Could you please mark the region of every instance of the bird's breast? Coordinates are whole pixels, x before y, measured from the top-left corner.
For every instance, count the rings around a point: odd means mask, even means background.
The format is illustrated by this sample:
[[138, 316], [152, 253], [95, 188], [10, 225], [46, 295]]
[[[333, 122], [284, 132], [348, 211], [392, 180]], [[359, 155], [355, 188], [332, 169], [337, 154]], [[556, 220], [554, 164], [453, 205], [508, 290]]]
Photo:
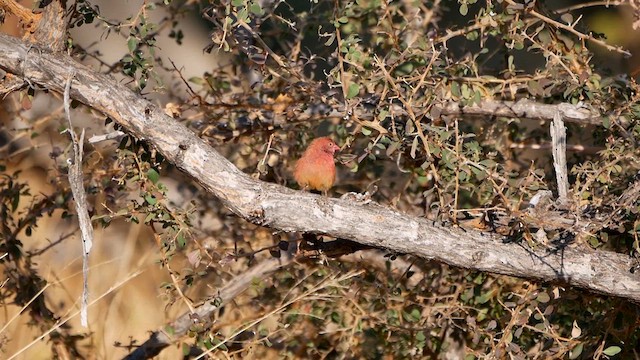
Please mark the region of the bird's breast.
[[332, 156], [321, 156], [322, 154], [318, 156], [303, 156], [296, 165], [294, 173], [294, 177], [300, 186], [321, 191], [326, 191], [333, 186], [334, 182], [335, 182], [336, 172], [335, 164]]

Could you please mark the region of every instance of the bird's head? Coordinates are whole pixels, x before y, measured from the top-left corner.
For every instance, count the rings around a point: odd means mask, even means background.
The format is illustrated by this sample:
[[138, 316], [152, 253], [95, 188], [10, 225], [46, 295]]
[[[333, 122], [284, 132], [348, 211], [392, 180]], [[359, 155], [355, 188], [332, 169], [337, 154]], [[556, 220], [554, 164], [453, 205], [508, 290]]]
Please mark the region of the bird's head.
[[334, 156], [335, 152], [340, 150], [340, 147], [331, 139], [327, 137], [316, 138], [310, 145], [309, 147]]

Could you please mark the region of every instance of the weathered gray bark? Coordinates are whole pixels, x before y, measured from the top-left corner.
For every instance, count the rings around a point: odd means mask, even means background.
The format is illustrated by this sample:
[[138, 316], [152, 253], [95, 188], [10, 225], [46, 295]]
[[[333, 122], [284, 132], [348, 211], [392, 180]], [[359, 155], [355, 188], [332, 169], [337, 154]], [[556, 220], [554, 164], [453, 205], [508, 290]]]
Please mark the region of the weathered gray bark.
[[219, 199], [236, 214], [254, 223], [285, 231], [316, 232], [353, 240], [360, 243], [389, 249], [443, 262], [454, 266], [544, 281], [560, 281], [599, 293], [640, 300], [640, 276], [629, 272], [635, 264], [633, 259], [622, 254], [579, 248], [565, 248], [553, 252], [529, 249], [525, 245], [504, 243], [500, 237], [494, 234], [438, 226], [425, 219], [406, 215], [388, 207], [372, 204], [365, 205], [343, 199], [330, 199], [255, 180], [243, 173], [183, 125], [164, 114], [162, 110], [116, 81], [111, 76], [99, 74], [63, 54], [51, 54], [37, 49], [15, 38], [0, 33], [0, 68], [50, 90], [62, 93], [68, 76], [75, 74], [71, 89], [71, 97], [109, 116], [133, 135], [150, 143], [170, 161]]

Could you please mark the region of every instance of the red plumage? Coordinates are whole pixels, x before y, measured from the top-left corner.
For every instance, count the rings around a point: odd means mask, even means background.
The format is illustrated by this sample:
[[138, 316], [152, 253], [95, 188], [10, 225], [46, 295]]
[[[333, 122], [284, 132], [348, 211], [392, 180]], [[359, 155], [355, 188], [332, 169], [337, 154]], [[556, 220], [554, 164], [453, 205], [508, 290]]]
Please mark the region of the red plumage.
[[336, 176], [336, 171], [334, 159], [334, 153], [340, 149], [333, 140], [327, 137], [320, 137], [312, 141], [296, 164], [294, 171], [294, 177], [301, 188], [308, 189], [317, 190], [325, 192], [332, 187], [335, 182]]

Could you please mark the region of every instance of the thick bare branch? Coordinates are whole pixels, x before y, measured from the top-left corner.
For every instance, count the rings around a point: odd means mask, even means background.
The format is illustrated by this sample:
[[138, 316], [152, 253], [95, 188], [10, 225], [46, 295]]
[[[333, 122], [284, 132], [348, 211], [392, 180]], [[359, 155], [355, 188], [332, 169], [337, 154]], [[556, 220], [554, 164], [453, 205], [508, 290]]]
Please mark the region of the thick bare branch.
[[30, 50], [30, 44], [0, 33], [0, 68], [62, 94], [65, 81], [72, 72], [76, 73], [71, 90], [71, 97], [109, 116], [135, 136], [150, 143], [170, 161], [196, 181], [238, 215], [254, 223], [286, 231], [316, 232], [353, 240], [360, 243], [440, 261], [454, 266], [545, 281], [560, 281], [596, 292], [628, 298], [640, 301], [640, 277], [628, 271], [635, 265], [634, 260], [623, 254], [570, 247], [550, 251], [543, 249], [533, 250], [521, 244], [505, 243], [502, 238], [494, 234], [438, 226], [425, 219], [406, 215], [388, 207], [339, 199], [330, 199], [253, 179], [239, 170], [182, 124], [167, 116], [161, 109], [133, 92], [110, 76], [99, 74], [65, 55]]

